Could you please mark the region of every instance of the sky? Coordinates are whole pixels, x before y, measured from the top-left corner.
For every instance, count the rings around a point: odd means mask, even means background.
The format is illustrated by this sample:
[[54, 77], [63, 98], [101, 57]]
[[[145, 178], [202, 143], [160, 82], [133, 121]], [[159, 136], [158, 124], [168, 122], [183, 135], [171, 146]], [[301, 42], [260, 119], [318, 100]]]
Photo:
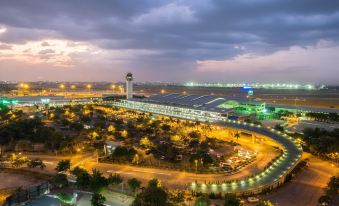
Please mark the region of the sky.
[[161, 0], [30, 0], [0, 0], [0, 80], [35, 81], [122, 81], [126, 72], [132, 72], [136, 81], [146, 81], [185, 82], [193, 81], [204, 82], [255, 83], [259, 82], [266, 83], [276, 82], [291, 83], [339, 84], [339, 1], [335, 0], [180, 0], [173, 1]]

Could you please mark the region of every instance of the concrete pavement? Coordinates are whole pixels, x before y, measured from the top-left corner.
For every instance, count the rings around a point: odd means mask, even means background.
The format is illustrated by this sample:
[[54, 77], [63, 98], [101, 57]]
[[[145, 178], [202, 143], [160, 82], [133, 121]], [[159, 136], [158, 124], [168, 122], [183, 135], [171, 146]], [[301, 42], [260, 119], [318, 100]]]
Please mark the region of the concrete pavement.
[[304, 169], [301, 173], [296, 176], [291, 182], [285, 184], [285, 185], [266, 196], [261, 197], [264, 199], [269, 199], [273, 203], [278, 206], [292, 205], [295, 206], [316, 206], [318, 201], [319, 197], [324, 194], [324, 190], [331, 176], [338, 175], [338, 167], [333, 166], [331, 163], [321, 160], [313, 156], [307, 155], [309, 158], [309, 167]]

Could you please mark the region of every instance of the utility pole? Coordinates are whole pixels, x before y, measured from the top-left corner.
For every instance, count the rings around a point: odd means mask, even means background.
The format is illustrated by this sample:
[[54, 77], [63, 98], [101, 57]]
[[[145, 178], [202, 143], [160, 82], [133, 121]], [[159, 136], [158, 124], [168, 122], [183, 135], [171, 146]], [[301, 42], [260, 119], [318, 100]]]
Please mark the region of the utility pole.
[[198, 160], [197, 159], [193, 162], [195, 162], [196, 172], [197, 175], [198, 164]]

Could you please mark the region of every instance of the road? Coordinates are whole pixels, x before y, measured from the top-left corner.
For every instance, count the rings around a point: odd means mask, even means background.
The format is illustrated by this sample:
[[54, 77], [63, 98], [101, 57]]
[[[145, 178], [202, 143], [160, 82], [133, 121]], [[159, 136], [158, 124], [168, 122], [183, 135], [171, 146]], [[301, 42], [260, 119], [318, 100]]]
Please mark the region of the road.
[[84, 157], [80, 155], [70, 157], [72, 156], [64, 156], [42, 155], [29, 155], [29, 158], [39, 158], [43, 160], [47, 166], [44, 172], [51, 173], [55, 173], [54, 169], [59, 161], [65, 159], [70, 159], [72, 165], [76, 164], [80, 166], [85, 168], [90, 171], [95, 168], [102, 172], [105, 176], [116, 173], [127, 179], [130, 178], [135, 177], [139, 179], [145, 183], [154, 178], [160, 179], [168, 188], [177, 189], [181, 189], [185, 188], [185, 184], [189, 184], [197, 180], [201, 182], [207, 181], [218, 180], [223, 180], [240, 179], [247, 176], [252, 174], [252, 171], [256, 171], [257, 165], [255, 164], [249, 166], [246, 169], [242, 170], [238, 173], [227, 176], [223, 174], [198, 174], [179, 171], [161, 169], [151, 168], [146, 168], [134, 166], [114, 164], [104, 163], [97, 163], [93, 157], [89, 159], [89, 154]]
[[324, 194], [324, 190], [330, 177], [338, 174], [339, 171], [338, 168], [327, 162], [319, 159], [306, 153], [306, 155], [309, 159], [309, 167], [304, 170], [299, 174], [290, 182], [266, 196], [261, 197], [264, 199], [269, 199], [273, 203], [278, 206], [292, 205], [295, 206], [316, 206], [318, 201], [319, 197]]
[[[82, 165], [89, 170], [96, 168], [106, 175], [110, 173], [119, 173], [123, 176], [128, 178], [132, 177], [136, 177], [140, 179], [144, 182], [150, 179], [155, 178], [162, 180], [167, 187], [177, 189], [183, 189], [190, 185], [189, 189], [205, 192], [235, 192], [262, 189], [262, 186], [268, 185], [280, 179], [290, 168], [294, 164], [298, 161], [301, 152], [299, 146], [295, 144], [292, 140], [269, 130], [255, 126], [251, 126], [229, 121], [227, 122], [218, 122], [219, 125], [232, 127], [257, 133], [266, 136], [284, 146], [285, 150], [284, 155], [273, 165], [269, 169], [258, 174], [253, 178], [246, 180], [224, 184], [209, 184], [215, 182], [219, 182], [238, 179], [242, 179], [254, 173], [249, 169], [245, 169], [236, 174], [228, 176], [221, 174], [197, 174], [178, 171], [172, 171], [160, 169], [146, 168], [141, 168], [132, 166], [97, 163], [93, 161], [82, 161]], [[51, 164], [53, 169], [59, 159], [54, 159], [52, 155], [46, 159], [40, 155], [39, 157]], [[76, 156], [72, 159], [72, 163], [81, 163], [81, 159], [77, 159]], [[193, 182], [197, 182], [199, 184], [193, 184]]]
[[43, 160], [47, 166], [44, 172], [55, 173], [54, 169], [59, 161], [65, 159], [70, 159], [73, 167], [77, 165], [85, 168], [90, 171], [94, 168], [98, 169], [105, 175], [117, 173], [126, 179], [136, 177], [145, 183], [154, 178], [161, 180], [167, 187], [175, 189], [183, 189], [189, 184], [196, 181], [201, 182], [216, 181], [240, 179], [257, 173], [263, 169], [269, 162], [279, 154], [272, 146], [277, 145], [273, 142], [268, 140], [263, 143], [252, 143], [250, 138], [240, 137], [239, 143], [249, 150], [256, 151], [258, 152], [257, 159], [252, 163], [246, 166], [237, 173], [231, 175], [219, 174], [198, 174], [172, 170], [139, 167], [126, 165], [101, 163], [97, 163], [95, 156], [90, 154], [82, 155], [65, 156], [45, 155], [29, 155], [29, 158], [39, 158]]
[[[306, 153], [302, 158], [309, 158], [309, 167], [305, 169], [300, 173], [290, 182], [285, 184], [281, 187], [268, 194], [269, 195], [260, 196], [261, 199], [269, 200], [277, 206], [285, 206], [289, 205], [298, 206], [316, 206], [319, 197], [324, 193], [323, 189], [326, 185], [330, 177], [339, 173], [338, 168], [329, 163], [319, 159]], [[152, 178], [157, 178], [162, 180], [163, 184], [170, 188], [175, 188], [179, 189], [183, 188], [183, 183], [188, 183], [193, 181], [196, 179], [202, 181], [210, 179], [226, 178], [224, 175], [210, 174], [200, 175], [176, 171], [171, 171], [159, 169], [143, 168], [131, 166], [97, 163], [93, 159], [88, 159], [88, 155], [85, 156], [77, 155], [71, 157], [39, 155], [37, 155], [47, 163], [47, 171], [53, 172], [53, 169], [59, 160], [66, 159], [71, 159], [72, 163], [79, 163], [82, 161], [82, 165], [87, 169], [96, 168], [103, 172], [107, 176], [110, 172], [121, 174], [123, 177], [128, 178], [136, 177], [144, 182]], [[234, 174], [228, 178], [241, 178], [242, 174]], [[87, 159], [87, 161], [83, 161], [81, 160]]]

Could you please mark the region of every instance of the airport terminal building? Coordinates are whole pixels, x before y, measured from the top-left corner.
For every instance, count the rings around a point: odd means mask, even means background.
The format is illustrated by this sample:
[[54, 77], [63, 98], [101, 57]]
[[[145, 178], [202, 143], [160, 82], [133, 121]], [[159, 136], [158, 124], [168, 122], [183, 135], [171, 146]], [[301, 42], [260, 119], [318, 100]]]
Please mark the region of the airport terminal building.
[[265, 102], [259, 101], [254, 99], [240, 98], [233, 98], [211, 95], [183, 94], [172, 93], [170, 94], [164, 94], [154, 95], [144, 99], [132, 99], [113, 102], [113, 105], [142, 111], [155, 113], [179, 117], [189, 119], [205, 120], [206, 119], [231, 119], [238, 120], [265, 111]]

